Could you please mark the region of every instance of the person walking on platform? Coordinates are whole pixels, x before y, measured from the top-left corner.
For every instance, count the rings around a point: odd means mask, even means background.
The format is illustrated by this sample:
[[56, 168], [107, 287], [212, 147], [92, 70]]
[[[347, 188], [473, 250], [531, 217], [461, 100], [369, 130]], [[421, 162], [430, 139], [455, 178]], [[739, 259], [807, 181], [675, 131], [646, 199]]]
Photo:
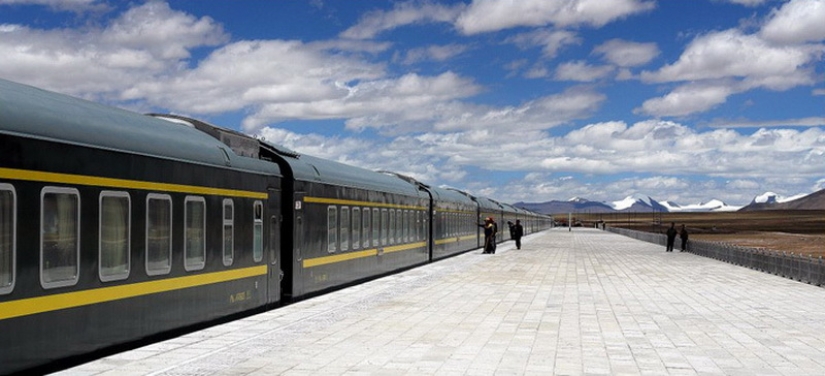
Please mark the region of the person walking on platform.
[[520, 220], [516, 220], [515, 224], [511, 226], [511, 237], [514, 239], [517, 249], [521, 249], [521, 239], [523, 235], [523, 227], [520, 222]]
[[494, 255], [497, 247], [497, 240], [498, 226], [493, 217], [489, 217], [490, 220], [492, 224], [492, 237], [491, 242], [492, 252]]
[[675, 228], [675, 223], [671, 222], [671, 227], [667, 230], [666, 235], [667, 237], [666, 252], [673, 252], [673, 250], [675, 239], [677, 234], [677, 230]]
[[495, 254], [494, 225], [492, 218], [487, 217], [484, 224], [480, 224], [478, 225], [484, 229], [484, 241], [483, 254]]
[[687, 246], [688, 238], [689, 235], [684, 224], [681, 227], [680, 233], [681, 243], [681, 248], [680, 252], [683, 252], [687, 250]]

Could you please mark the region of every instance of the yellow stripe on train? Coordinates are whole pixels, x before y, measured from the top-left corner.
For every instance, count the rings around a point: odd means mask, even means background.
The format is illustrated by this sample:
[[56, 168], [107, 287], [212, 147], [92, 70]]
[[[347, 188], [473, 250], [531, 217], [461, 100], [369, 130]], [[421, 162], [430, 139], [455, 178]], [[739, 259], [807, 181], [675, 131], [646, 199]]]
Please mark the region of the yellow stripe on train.
[[101, 288], [23, 299], [0, 303], [0, 320], [95, 304], [189, 288], [267, 275], [267, 264], [239, 269], [152, 281]]
[[[303, 268], [308, 268], [335, 263], [368, 257], [377, 256], [379, 252], [379, 248], [373, 248], [364, 250], [337, 254], [309, 259], [303, 259], [302, 264]], [[409, 250], [426, 247], [426, 242], [417, 242], [408, 244], [384, 247], [382, 251], [382, 254]]]
[[436, 245], [440, 245], [457, 242], [468, 240], [475, 240], [477, 239], [477, 235], [464, 235], [466, 236], [454, 237], [450, 237], [441, 239], [437, 239], [435, 242]]

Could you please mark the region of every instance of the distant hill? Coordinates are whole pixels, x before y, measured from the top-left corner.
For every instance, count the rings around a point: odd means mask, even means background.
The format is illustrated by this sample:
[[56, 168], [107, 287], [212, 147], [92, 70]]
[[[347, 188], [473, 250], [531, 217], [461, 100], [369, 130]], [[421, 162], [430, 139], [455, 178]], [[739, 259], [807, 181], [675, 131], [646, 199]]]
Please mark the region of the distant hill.
[[748, 205], [740, 209], [740, 211], [775, 210], [825, 210], [825, 189], [813, 193], [787, 201], [777, 200], [775, 196], [760, 196], [756, 198]]
[[566, 201], [557, 201], [557, 200], [541, 203], [525, 203], [523, 202], [515, 203], [514, 206], [538, 213], [547, 214], [578, 212], [601, 213], [608, 213], [616, 211], [612, 207], [600, 202], [589, 201], [585, 199], [576, 198]]

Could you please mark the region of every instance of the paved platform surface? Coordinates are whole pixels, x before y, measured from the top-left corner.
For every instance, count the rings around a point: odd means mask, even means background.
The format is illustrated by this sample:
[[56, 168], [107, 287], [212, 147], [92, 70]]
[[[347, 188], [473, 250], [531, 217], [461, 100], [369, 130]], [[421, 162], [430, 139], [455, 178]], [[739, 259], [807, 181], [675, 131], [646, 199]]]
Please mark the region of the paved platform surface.
[[665, 253], [662, 247], [594, 229], [564, 228], [527, 236], [521, 250], [514, 250], [512, 241], [501, 245], [496, 255], [483, 255], [477, 251], [265, 313], [89, 363], [60, 373], [64, 375], [638, 375], [825, 375], [825, 289], [687, 253]]

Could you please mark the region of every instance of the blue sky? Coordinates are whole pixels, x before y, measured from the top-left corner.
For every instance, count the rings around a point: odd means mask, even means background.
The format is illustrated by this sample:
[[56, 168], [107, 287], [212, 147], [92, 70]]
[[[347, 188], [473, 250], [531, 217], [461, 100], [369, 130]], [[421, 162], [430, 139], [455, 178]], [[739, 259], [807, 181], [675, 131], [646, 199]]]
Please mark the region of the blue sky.
[[615, 201], [638, 193], [686, 205], [715, 199], [742, 206], [767, 190], [788, 197], [825, 189], [825, 0], [621, 0], [313, 1], [196, 1], [0, 0], [0, 77], [140, 112], [167, 112], [191, 116], [248, 133], [305, 153], [371, 169], [394, 170], [431, 184], [448, 186], [507, 202], [563, 200], [576, 196], [596, 201]]

